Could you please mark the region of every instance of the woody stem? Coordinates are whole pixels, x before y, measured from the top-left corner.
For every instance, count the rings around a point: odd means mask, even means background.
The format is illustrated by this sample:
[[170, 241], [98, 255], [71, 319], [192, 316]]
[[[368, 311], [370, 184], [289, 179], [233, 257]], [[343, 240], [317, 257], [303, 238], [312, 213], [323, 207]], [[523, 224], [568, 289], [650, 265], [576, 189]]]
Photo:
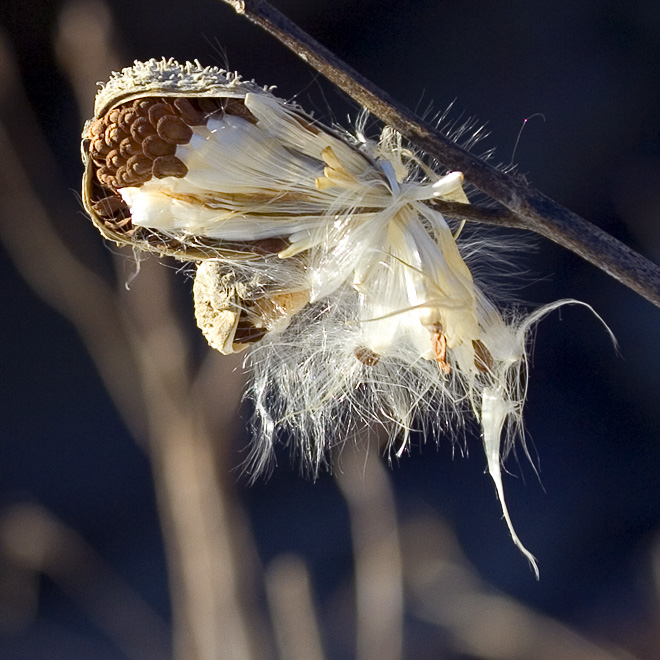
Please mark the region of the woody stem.
[[467, 151], [422, 120], [328, 50], [265, 0], [223, 0], [254, 23], [267, 31], [373, 114], [450, 169], [461, 171], [467, 181], [509, 210], [480, 209], [478, 218], [461, 205], [451, 204], [455, 217], [520, 228], [538, 233], [587, 260], [660, 308], [660, 267], [597, 227], [530, 186], [522, 177], [502, 172]]

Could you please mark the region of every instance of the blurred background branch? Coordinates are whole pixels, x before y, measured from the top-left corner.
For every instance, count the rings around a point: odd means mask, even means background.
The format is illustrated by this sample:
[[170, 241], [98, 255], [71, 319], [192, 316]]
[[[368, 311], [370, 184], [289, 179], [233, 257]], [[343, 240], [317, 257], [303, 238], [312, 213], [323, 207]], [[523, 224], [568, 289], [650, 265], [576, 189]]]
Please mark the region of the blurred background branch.
[[[78, 603], [98, 626], [120, 649], [130, 660], [162, 660], [170, 655], [168, 627], [139, 596], [114, 573], [80, 535], [39, 505], [19, 504], [4, 511], [0, 524], [0, 552], [6, 567], [9, 563], [14, 571], [34, 574], [31, 587], [24, 582], [14, 596], [23, 599], [27, 595], [24, 590], [29, 589], [31, 598], [36, 602], [38, 598], [37, 582], [40, 574], [47, 576]], [[12, 604], [18, 606], [15, 599]]]
[[[0, 192], [10, 216], [22, 221], [2, 224], [2, 239], [20, 271], [46, 301], [67, 317], [79, 332], [123, 418], [147, 449], [151, 458], [171, 579], [175, 657], [196, 660], [214, 660], [223, 656], [244, 660], [263, 656], [259, 650], [258, 616], [247, 617], [253, 572], [250, 534], [231, 495], [231, 487], [216, 469], [218, 451], [231, 445], [228, 437], [240, 395], [240, 382], [236, 382], [233, 399], [227, 400], [224, 415], [209, 428], [200, 401], [192, 396], [194, 385], [187, 340], [178, 323], [178, 311], [172, 306], [168, 272], [154, 261], [145, 262], [129, 296], [119, 295], [92, 271], [81, 264], [53, 229], [53, 223], [38, 197], [4, 127], [0, 123], [0, 147], [6, 159], [0, 181]], [[90, 34], [100, 41], [97, 53], [111, 53], [111, 47], [102, 39], [108, 36], [107, 11], [97, 14], [98, 6], [77, 2], [66, 8], [59, 32], [58, 49], [73, 81], [88, 88], [79, 90], [79, 99], [93, 98], [95, 76], [90, 71], [83, 37]], [[18, 115], [31, 131], [32, 154], [25, 149], [26, 142], [19, 139], [26, 162], [40, 162], [44, 178], [56, 181], [58, 174], [47, 148], [38, 141], [40, 134], [17, 78], [5, 43], [2, 69], [5, 73], [0, 119]], [[216, 374], [220, 382], [232, 382], [236, 361], [223, 361], [223, 373]], [[98, 58], [97, 77], [104, 74], [117, 57]], [[94, 29], [95, 22], [105, 17], [105, 24]]]
[[336, 457], [335, 476], [348, 508], [354, 556], [355, 572], [357, 648], [356, 660], [400, 660], [402, 652], [404, 604], [403, 599], [403, 584], [396, 505], [391, 483], [380, 456], [381, 448], [365, 428], [357, 446], [350, 445]]

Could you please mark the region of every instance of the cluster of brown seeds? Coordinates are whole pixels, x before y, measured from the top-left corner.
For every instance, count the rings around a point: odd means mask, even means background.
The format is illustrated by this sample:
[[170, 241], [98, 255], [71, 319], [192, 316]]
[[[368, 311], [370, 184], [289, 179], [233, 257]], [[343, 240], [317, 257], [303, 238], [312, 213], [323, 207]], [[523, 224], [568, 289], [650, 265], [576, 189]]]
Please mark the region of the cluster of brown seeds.
[[[115, 191], [119, 188], [140, 185], [155, 176], [161, 178], [165, 176], [186, 176], [186, 167], [175, 155], [177, 145], [188, 143], [192, 135], [191, 126], [204, 124], [204, 116], [194, 110], [188, 99], [176, 98], [170, 103], [160, 98], [144, 98], [112, 109], [103, 117], [96, 120], [90, 127], [90, 155], [97, 168], [96, 175], [101, 185]], [[189, 110], [184, 121], [180, 108]]]
[[162, 178], [170, 176], [183, 177], [187, 174], [187, 166], [175, 155], [177, 146], [187, 144], [193, 135], [192, 127], [206, 124], [210, 116], [227, 113], [254, 120], [241, 99], [165, 97], [145, 97], [116, 107], [92, 123], [89, 129], [89, 154], [94, 166], [95, 181], [98, 185], [93, 195], [92, 204], [94, 211], [112, 228], [126, 234], [131, 233], [130, 211], [118, 192], [119, 188], [141, 186], [153, 177]]

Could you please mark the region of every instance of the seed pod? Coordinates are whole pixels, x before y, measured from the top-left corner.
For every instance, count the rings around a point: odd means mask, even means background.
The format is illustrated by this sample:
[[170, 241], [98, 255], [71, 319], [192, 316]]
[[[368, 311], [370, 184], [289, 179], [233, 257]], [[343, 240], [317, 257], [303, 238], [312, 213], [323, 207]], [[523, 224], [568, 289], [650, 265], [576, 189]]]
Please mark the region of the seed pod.
[[[240, 241], [225, 245], [219, 241], [197, 240], [193, 246], [172, 236], [137, 227], [130, 221], [131, 213], [120, 192], [123, 187], [139, 187], [154, 177], [183, 177], [188, 169], [175, 155], [177, 146], [188, 144], [193, 134], [193, 127], [204, 127], [211, 113], [220, 114], [226, 112], [253, 119], [243, 103], [246, 93], [266, 93], [254, 83], [243, 81], [235, 74], [215, 68], [203, 68], [197, 62], [181, 65], [173, 60], [152, 60], [137, 63], [133, 66], [113, 75], [97, 94], [93, 118], [85, 124], [82, 136], [82, 156], [85, 167], [82, 194], [85, 209], [103, 236], [119, 244], [131, 244], [139, 249], [174, 256], [183, 260], [209, 258], [210, 252], [216, 258], [226, 253], [231, 259], [253, 257], [249, 247]], [[111, 198], [112, 205], [102, 201]]]

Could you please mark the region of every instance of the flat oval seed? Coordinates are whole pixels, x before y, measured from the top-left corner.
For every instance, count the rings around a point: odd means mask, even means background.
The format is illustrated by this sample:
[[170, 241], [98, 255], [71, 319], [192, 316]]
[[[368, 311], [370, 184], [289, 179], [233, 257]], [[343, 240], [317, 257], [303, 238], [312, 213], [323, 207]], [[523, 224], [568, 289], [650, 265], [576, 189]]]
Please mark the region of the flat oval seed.
[[117, 123], [121, 112], [121, 108], [114, 108], [107, 114], [106, 119], [106, 120], [109, 125]]
[[146, 138], [145, 138], [142, 144], [142, 150], [144, 154], [153, 160], [154, 159], [163, 156], [174, 156], [176, 149], [176, 145], [172, 143], [169, 143], [162, 139], [157, 135], [152, 135]]
[[128, 159], [137, 154], [141, 153], [142, 151], [141, 145], [137, 142], [131, 137], [127, 137], [120, 143], [119, 148], [120, 153], [124, 158]]
[[181, 178], [185, 177], [188, 171], [187, 167], [181, 160], [174, 156], [165, 156], [155, 159], [153, 166], [153, 175], [157, 178], [164, 178], [170, 176]]
[[190, 140], [193, 134], [192, 130], [181, 118], [169, 115], [160, 118], [157, 125], [157, 130], [158, 134], [162, 139], [175, 144], [187, 144]]
[[140, 143], [147, 137], [156, 133], [155, 128], [152, 126], [147, 117], [140, 116], [135, 120], [131, 126], [130, 133], [134, 140]]
[[202, 112], [208, 115], [215, 113], [222, 109], [221, 102], [220, 100], [215, 99], [208, 97], [201, 97], [196, 99]]
[[113, 218], [117, 212], [124, 209], [126, 205], [122, 198], [117, 195], [112, 195], [99, 200], [92, 205], [95, 212], [99, 215], [105, 218]]
[[90, 154], [94, 157], [101, 157], [104, 159], [111, 150], [109, 146], [107, 145], [103, 136], [101, 136], [93, 139], [90, 146]]
[[126, 159], [121, 156], [120, 152], [116, 148], [106, 155], [106, 164], [109, 169], [115, 170], [122, 166], [126, 164]]
[[253, 124], [257, 124], [257, 119], [246, 107], [242, 99], [227, 98], [224, 104], [224, 110], [226, 114], [237, 116], [246, 120]]
[[247, 319], [242, 315], [241, 315], [237, 324], [234, 337], [234, 343], [244, 344], [251, 343], [255, 343], [262, 339], [267, 334], [268, 330], [265, 328], [257, 328]]
[[112, 175], [113, 174], [112, 170], [111, 170], [104, 165], [103, 165], [98, 168], [96, 172], [97, 176], [99, 179], [103, 178], [107, 178], [107, 177]]
[[135, 179], [125, 166], [118, 168], [116, 175], [117, 187], [119, 188], [131, 186], [136, 182]]
[[359, 361], [366, 366], [373, 366], [377, 365], [380, 359], [379, 355], [367, 347], [361, 346], [354, 349], [354, 354], [358, 361]]
[[139, 154], [132, 157], [127, 161], [126, 166], [129, 171], [140, 177], [147, 174], [151, 175], [153, 163], [148, 157], [142, 154]]
[[159, 119], [164, 116], [173, 114], [173, 109], [167, 104], [163, 102], [159, 102], [161, 103], [156, 103], [149, 108], [148, 115], [150, 122], [153, 126], [157, 126]]
[[113, 190], [117, 190], [117, 183], [116, 179], [114, 175], [114, 170], [110, 170], [109, 168], [101, 168], [97, 173], [97, 177], [102, 185]]
[[473, 340], [472, 342], [475, 353], [475, 357], [474, 362], [477, 369], [483, 373], [487, 373], [491, 372], [494, 366], [494, 360], [492, 355], [482, 341], [478, 340]]
[[132, 107], [123, 107], [121, 111], [119, 116], [118, 123], [121, 129], [128, 133], [133, 122], [138, 116], [137, 110]]
[[102, 137], [104, 134], [107, 127], [103, 119], [97, 119], [91, 124], [89, 131], [90, 136], [95, 137]]
[[190, 126], [206, 125], [207, 119], [203, 112], [194, 107], [190, 100], [183, 97], [173, 99], [173, 104], [176, 110], [182, 118], [184, 122]]
[[105, 140], [108, 145], [114, 148], [118, 147], [119, 143], [128, 135], [115, 123], [109, 123], [108, 127], [105, 132]]
[[245, 251], [252, 252], [263, 255], [276, 254], [284, 250], [290, 246], [290, 242], [287, 238], [273, 237], [272, 238], [260, 239], [246, 243], [245, 244]]
[[142, 99], [136, 99], [133, 103], [133, 107], [136, 111], [140, 117], [147, 118], [149, 109], [153, 104], [152, 100]]

